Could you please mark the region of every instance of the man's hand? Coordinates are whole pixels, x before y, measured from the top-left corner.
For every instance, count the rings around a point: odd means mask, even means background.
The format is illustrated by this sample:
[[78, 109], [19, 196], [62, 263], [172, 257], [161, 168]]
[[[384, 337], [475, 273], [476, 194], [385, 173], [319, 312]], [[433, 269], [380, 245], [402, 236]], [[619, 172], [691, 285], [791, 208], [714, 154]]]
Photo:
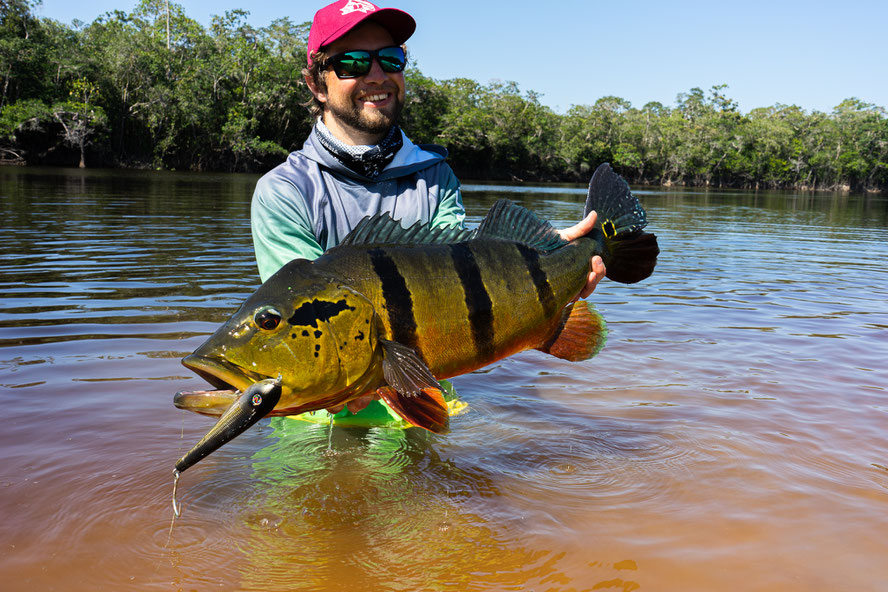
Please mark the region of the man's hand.
[[[579, 293], [578, 298], [585, 298], [591, 294], [595, 289], [598, 283], [605, 275], [606, 269], [601, 257], [596, 255], [591, 258], [590, 263], [590, 270], [585, 287]], [[582, 221], [575, 225], [566, 229], [558, 231], [562, 238], [569, 241], [574, 240], [589, 233], [594, 227], [597, 222], [597, 213], [592, 210]]]

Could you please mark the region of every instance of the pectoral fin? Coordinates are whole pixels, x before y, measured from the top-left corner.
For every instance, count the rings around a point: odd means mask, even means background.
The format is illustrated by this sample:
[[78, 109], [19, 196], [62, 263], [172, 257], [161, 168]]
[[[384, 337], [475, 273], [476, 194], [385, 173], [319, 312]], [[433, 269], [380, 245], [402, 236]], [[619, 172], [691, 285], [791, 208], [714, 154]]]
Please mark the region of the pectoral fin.
[[425, 363], [413, 349], [399, 343], [379, 338], [384, 353], [383, 364], [383, 374], [387, 383], [403, 395], [412, 396], [419, 394], [424, 388], [433, 388], [441, 391], [441, 386]]
[[536, 349], [563, 359], [574, 362], [588, 359], [596, 355], [605, 344], [608, 333], [604, 319], [594, 308], [592, 304], [586, 301], [581, 300], [564, 308], [560, 323], [548, 340]]
[[410, 424], [437, 433], [444, 433], [448, 430], [449, 415], [440, 385], [427, 366], [412, 349], [396, 342], [379, 339], [384, 351], [383, 366], [383, 374], [389, 386], [376, 389], [379, 396], [397, 413]]

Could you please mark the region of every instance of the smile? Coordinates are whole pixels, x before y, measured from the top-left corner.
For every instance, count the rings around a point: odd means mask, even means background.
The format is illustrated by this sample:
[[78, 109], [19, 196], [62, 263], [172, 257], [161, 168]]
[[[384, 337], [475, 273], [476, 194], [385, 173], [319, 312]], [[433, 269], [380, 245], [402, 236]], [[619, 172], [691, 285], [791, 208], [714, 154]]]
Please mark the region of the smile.
[[373, 94], [362, 97], [361, 100], [365, 102], [380, 102], [385, 100], [390, 97], [390, 93], [376, 93], [378, 94]]

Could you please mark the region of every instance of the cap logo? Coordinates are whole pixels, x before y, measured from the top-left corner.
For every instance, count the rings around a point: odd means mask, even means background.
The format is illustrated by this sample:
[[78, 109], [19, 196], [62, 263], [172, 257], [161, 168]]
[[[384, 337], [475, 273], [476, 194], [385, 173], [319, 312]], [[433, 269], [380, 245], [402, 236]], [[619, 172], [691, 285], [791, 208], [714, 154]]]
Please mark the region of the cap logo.
[[350, 0], [341, 10], [341, 14], [344, 16], [356, 12], [370, 13], [376, 11], [377, 7], [370, 3], [364, 0]]

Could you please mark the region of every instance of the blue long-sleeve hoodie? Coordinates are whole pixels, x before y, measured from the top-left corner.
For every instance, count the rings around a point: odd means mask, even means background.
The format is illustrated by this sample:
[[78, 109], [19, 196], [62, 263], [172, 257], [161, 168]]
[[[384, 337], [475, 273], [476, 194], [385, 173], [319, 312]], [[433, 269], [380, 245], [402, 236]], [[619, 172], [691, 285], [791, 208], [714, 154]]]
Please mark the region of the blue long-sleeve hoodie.
[[315, 127], [301, 150], [292, 152], [286, 161], [263, 176], [258, 182], [252, 199], [251, 222], [254, 247], [260, 275], [263, 282], [289, 261], [296, 258], [314, 259], [341, 241], [365, 216], [386, 212], [406, 227], [418, 221], [434, 226], [463, 224], [464, 210], [458, 180], [445, 160], [447, 150], [437, 145], [415, 145], [403, 134], [403, 146], [376, 179], [371, 179], [348, 169], [320, 144]]

